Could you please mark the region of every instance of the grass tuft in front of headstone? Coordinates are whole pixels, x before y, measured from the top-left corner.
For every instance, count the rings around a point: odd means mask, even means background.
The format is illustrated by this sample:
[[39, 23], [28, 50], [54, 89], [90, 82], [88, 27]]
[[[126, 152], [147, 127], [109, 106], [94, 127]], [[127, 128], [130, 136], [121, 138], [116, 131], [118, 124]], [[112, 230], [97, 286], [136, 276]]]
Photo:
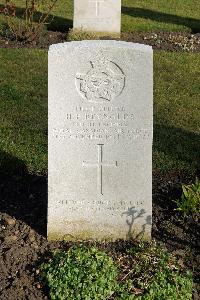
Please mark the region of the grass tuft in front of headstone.
[[88, 32], [80, 30], [76, 30], [70, 29], [67, 34], [67, 36], [66, 40], [69, 41], [73, 41], [90, 40], [94, 40], [99, 39], [99, 37], [97, 34], [96, 36], [94, 32]]
[[41, 265], [42, 276], [41, 279], [49, 289], [50, 299], [56, 300], [75, 299], [90, 300], [100, 299], [104, 300], [108, 299], [127, 300], [135, 299], [140, 300], [166, 299], [171, 300], [187, 300], [192, 299], [192, 289], [193, 285], [192, 274], [180, 269], [173, 256], [154, 243], [141, 243], [128, 249], [123, 256], [119, 256], [114, 259], [107, 253], [98, 249], [94, 246], [78, 245], [73, 246], [67, 251], [57, 251], [53, 253], [51, 258], [48, 262]]
[[89, 40], [110, 39], [119, 39], [119, 34], [109, 34], [105, 32], [98, 32], [88, 31], [80, 30], [70, 29], [67, 34], [66, 39], [68, 41], [76, 41]]

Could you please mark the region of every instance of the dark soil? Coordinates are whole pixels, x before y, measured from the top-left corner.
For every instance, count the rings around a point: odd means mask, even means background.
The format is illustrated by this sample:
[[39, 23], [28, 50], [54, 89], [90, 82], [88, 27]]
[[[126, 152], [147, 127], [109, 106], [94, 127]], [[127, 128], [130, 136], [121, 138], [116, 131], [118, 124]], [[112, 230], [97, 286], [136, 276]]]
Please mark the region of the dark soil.
[[33, 42], [19, 41], [16, 40], [10, 37], [5, 37], [0, 35], [0, 48], [34, 48], [47, 49], [52, 44], [61, 43], [66, 41], [66, 33], [56, 32], [52, 31], [49, 31], [45, 32], [34, 41]]
[[[47, 242], [46, 237], [47, 215], [47, 180], [46, 176], [37, 176], [29, 174], [25, 170], [20, 174], [7, 175], [1, 173], [0, 180], [0, 195], [1, 199], [0, 228], [0, 300], [48, 299], [48, 292], [39, 280], [38, 276], [39, 272], [38, 265], [48, 256], [50, 251], [57, 248], [68, 249], [71, 243], [63, 242]], [[194, 293], [194, 299], [200, 299], [200, 220], [197, 216], [193, 216], [183, 219], [180, 214], [175, 209], [175, 203], [171, 200], [181, 196], [181, 183], [188, 183], [195, 180], [193, 178], [181, 173], [176, 172], [164, 176], [154, 173], [153, 182], [153, 228], [152, 235], [158, 242], [163, 242], [170, 252], [174, 253], [183, 266], [187, 269], [193, 271], [195, 284]], [[104, 244], [105, 250], [124, 255], [124, 249], [135, 243], [119, 241], [114, 243]]]
[[[190, 52], [200, 52], [200, 33], [193, 34], [177, 32], [158, 32], [154, 33], [140, 32], [132, 32], [128, 33], [122, 33], [121, 40], [138, 43], [147, 44], [152, 46], [154, 50], [158, 50]], [[0, 48], [37, 48], [46, 49], [52, 44], [59, 43], [67, 41], [68, 37], [67, 33], [56, 32], [52, 31], [46, 31], [39, 37], [33, 42], [17, 41], [11, 38], [0, 36]], [[103, 39], [109, 39], [108, 35], [100, 38]], [[83, 37], [84, 40], [84, 34]]]

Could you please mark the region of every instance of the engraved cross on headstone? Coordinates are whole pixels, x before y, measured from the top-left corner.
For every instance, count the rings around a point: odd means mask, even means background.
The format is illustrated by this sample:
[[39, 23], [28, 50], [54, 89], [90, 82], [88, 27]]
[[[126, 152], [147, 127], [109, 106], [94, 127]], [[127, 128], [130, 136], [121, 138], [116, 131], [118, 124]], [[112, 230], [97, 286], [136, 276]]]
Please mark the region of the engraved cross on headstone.
[[103, 162], [103, 144], [98, 144], [98, 162], [96, 163], [87, 162], [83, 161], [82, 165], [88, 167], [98, 167], [98, 185], [100, 194], [103, 195], [103, 167], [117, 167], [117, 161], [113, 162], [114, 163]]
[[90, 0], [91, 3], [95, 3], [96, 5], [95, 4], [96, 11], [96, 15], [98, 18], [99, 14], [100, 8], [100, 3], [102, 3], [106, 1], [104, 0]]

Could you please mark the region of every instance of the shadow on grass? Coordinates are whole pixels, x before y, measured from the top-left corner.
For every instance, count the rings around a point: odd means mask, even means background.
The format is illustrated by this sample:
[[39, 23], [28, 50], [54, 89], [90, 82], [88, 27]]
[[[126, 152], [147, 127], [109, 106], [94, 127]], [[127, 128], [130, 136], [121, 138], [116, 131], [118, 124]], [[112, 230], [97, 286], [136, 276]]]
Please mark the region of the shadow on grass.
[[46, 236], [47, 226], [47, 178], [44, 176], [33, 175], [29, 173], [23, 161], [4, 152], [0, 151], [0, 211], [18, 219], [23, 221], [34, 229], [40, 234]]
[[[47, 25], [46, 26], [47, 30], [54, 31], [62, 32], [63, 33], [67, 33], [68, 29], [73, 27], [73, 21], [69, 19], [52, 15], [53, 14], [50, 14], [48, 20], [46, 21]], [[25, 9], [24, 8], [16, 7], [16, 19], [24, 19], [25, 11]], [[34, 15], [34, 21], [37, 22], [39, 21], [42, 16], [42, 13], [40, 12], [36, 12]], [[0, 10], [4, 8], [4, 6], [2, 5], [0, 5]]]
[[200, 170], [200, 134], [196, 134], [191, 132], [186, 131], [180, 128], [172, 127], [165, 125], [158, 124], [154, 124], [154, 138], [153, 147], [155, 151], [161, 152], [178, 161], [182, 161], [192, 168]]
[[129, 16], [134, 17], [146, 19], [158, 22], [168, 23], [172, 24], [181, 25], [187, 27], [191, 29], [192, 33], [196, 33], [200, 32], [200, 20], [192, 18], [184, 17], [179, 16], [165, 13], [152, 10], [135, 7], [124, 7], [123, 5], [122, 9], [122, 13]]

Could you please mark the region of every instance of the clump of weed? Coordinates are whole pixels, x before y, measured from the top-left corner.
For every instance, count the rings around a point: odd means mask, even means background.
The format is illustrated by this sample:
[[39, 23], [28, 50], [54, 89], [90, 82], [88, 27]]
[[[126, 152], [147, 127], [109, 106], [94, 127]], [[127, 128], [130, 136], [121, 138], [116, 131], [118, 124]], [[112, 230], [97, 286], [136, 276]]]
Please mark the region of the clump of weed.
[[145, 300], [150, 300], [157, 299], [162, 300], [166, 299], [171, 300], [188, 300], [192, 299], [192, 291], [193, 285], [192, 274], [189, 272], [183, 272], [179, 267], [176, 262], [175, 258], [171, 255], [164, 249], [160, 246], [156, 245], [156, 243], [152, 243], [148, 245], [144, 243], [140, 243], [137, 247], [133, 248], [129, 251], [131, 255], [129, 259], [130, 261], [132, 258], [132, 267], [129, 271], [131, 275], [126, 277], [131, 279], [133, 286], [133, 293], [134, 291], [139, 295], [132, 299]]
[[79, 247], [74, 245], [68, 252], [55, 252], [52, 259], [46, 264], [42, 266], [45, 281], [47, 282], [50, 292], [50, 298], [59, 300], [64, 299], [72, 300], [77, 299], [106, 299], [113, 294], [117, 287], [117, 279], [118, 271], [111, 257], [110, 257], [104, 252], [98, 250], [94, 247], [89, 248], [84, 246]]
[[87, 31], [89, 32], [82, 30], [78, 30], [70, 29], [67, 34], [67, 41], [73, 41], [90, 40], [108, 39], [118, 39], [119, 37], [119, 35], [114, 33], [101, 32], [97, 32]]
[[82, 30], [78, 30], [70, 29], [67, 35], [67, 41], [74, 41], [89, 40], [93, 40], [98, 39], [98, 35], [92, 32], [86, 32]]
[[191, 214], [199, 214], [200, 212], [200, 182], [197, 178], [196, 181], [196, 182], [190, 185], [182, 185], [182, 194], [180, 198], [176, 200], [175, 201], [178, 207], [177, 210], [181, 211], [184, 215], [184, 216], [188, 216]]

